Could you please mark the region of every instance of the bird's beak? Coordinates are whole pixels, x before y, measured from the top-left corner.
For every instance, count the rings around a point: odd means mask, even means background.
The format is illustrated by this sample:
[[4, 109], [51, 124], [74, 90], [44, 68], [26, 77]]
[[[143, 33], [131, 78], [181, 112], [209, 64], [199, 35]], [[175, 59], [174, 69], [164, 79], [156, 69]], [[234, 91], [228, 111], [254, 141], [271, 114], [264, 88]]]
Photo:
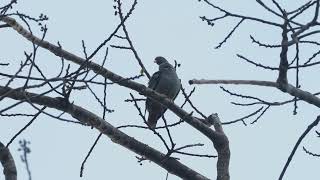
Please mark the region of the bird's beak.
[[156, 63], [156, 60], [154, 60], [154, 63]]

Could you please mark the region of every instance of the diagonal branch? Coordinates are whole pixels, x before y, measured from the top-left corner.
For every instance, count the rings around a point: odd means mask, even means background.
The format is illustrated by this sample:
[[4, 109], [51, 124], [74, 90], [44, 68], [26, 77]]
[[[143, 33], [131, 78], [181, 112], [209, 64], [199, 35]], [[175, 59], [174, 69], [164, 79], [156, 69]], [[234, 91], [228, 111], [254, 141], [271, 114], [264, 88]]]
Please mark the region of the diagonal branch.
[[60, 98], [54, 98], [46, 96], [38, 96], [38, 94], [26, 92], [26, 91], [17, 90], [7, 87], [0, 86], [0, 95], [8, 92], [7, 97], [17, 100], [21, 100], [29, 97], [29, 101], [36, 104], [43, 105], [63, 111], [69, 114], [76, 119], [85, 124], [89, 124], [98, 130], [103, 134], [109, 137], [113, 142], [118, 144], [154, 162], [165, 169], [171, 173], [176, 175], [184, 179], [205, 180], [209, 179], [191, 169], [173, 158], [169, 158], [164, 154], [137, 140], [129, 136], [116, 128], [98, 116], [91, 112], [81, 107], [74, 104], [67, 103], [64, 99]]
[[294, 147], [288, 158], [288, 159], [280, 175], [279, 180], [282, 180], [289, 165], [298, 147], [304, 138], [312, 129], [313, 128], [318, 125], [318, 124], [320, 120], [320, 116], [318, 116], [315, 121], [312, 122], [303, 133], [299, 138]]
[[[130, 48], [129, 48], [133, 53], [135, 57], [143, 71], [146, 75], [148, 78], [149, 80], [151, 77], [147, 70], [142, 62], [141, 58], [139, 56], [137, 51], [134, 46], [132, 41], [127, 30], [125, 23], [123, 23], [122, 26], [123, 30], [125, 34], [125, 38], [128, 42], [130, 46]], [[120, 0], [117, 1], [118, 7], [118, 11], [121, 22], [125, 21], [124, 20], [124, 18], [123, 14]]]

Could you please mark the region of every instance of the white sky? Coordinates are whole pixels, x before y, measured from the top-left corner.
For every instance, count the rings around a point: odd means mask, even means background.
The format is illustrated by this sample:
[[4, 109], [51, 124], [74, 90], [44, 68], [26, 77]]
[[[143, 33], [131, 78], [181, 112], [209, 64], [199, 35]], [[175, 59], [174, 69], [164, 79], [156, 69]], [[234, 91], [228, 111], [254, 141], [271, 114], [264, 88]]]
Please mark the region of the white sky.
[[[280, 42], [280, 30], [262, 24], [245, 21], [236, 32], [219, 51], [214, 48], [239, 20], [231, 18], [220, 21], [213, 27], [207, 26], [198, 16], [218, 17], [220, 13], [195, 0], [180, 0], [144, 1], [140, 0], [133, 14], [127, 23], [129, 33], [140, 56], [150, 72], [155, 72], [157, 67], [153, 62], [154, 57], [161, 55], [173, 62], [174, 59], [182, 64], [178, 72], [185, 88], [189, 91], [194, 87], [187, 84], [188, 80], [195, 78], [222, 79], [240, 79], [275, 80], [277, 73], [259, 69], [236, 58], [237, 53], [271, 66], [276, 66], [279, 62], [279, 49], [264, 49], [251, 44], [249, 35], [253, 35], [261, 41], [276, 44]], [[231, 154], [231, 162], [230, 167], [231, 179], [277, 179], [297, 139], [318, 114], [316, 108], [311, 105], [299, 102], [298, 115], [292, 116], [293, 105], [271, 108], [258, 123], [245, 127], [240, 123], [223, 127], [230, 140]], [[31, 141], [30, 163], [33, 180], [41, 179], [52, 180], [59, 178], [68, 179], [79, 179], [80, 165], [99, 132], [90, 128], [62, 122], [52, 119], [42, 114], [10, 147], [15, 158], [20, 179], [27, 179], [23, 163], [19, 160], [18, 140], [24, 138]], [[46, 1], [40, 0], [26, 1], [20, 0], [14, 10], [33, 16], [43, 13], [49, 17], [47, 40], [53, 43], [60, 42], [65, 49], [78, 55], [82, 55], [81, 39], [85, 41], [88, 52], [94, 50], [114, 29], [119, 21], [114, 15], [113, 1], [85, 1], [67, 0]], [[166, 171], [151, 162], [144, 162], [141, 167], [137, 162], [135, 154], [103, 137], [94, 150], [86, 165], [83, 180], [104, 179], [146, 179], [161, 180], [165, 179]], [[237, 107], [231, 105], [230, 101], [244, 101], [227, 95], [214, 85], [198, 86], [192, 100], [205, 114], [218, 113], [222, 121], [233, 120], [250, 113], [259, 108]], [[302, 151], [302, 145], [319, 154], [319, 141], [313, 130], [302, 143], [293, 159], [284, 179], [317, 179], [320, 159], [309, 156]], [[107, 115], [106, 120], [116, 126], [124, 124], [142, 124], [134, 105], [123, 102], [129, 97], [129, 91], [123, 87], [109, 86], [107, 101], [110, 108], [115, 109], [114, 113]], [[24, 59], [23, 51], [31, 52], [32, 45], [11, 29], [0, 29], [0, 61], [9, 62], [15, 67]], [[107, 64], [105, 67], [123, 76], [128, 77], [138, 74], [140, 69], [132, 53], [110, 48]], [[203, 135], [184, 124], [171, 130], [178, 146], [196, 143], [206, 143], [205, 147], [189, 149], [190, 152], [216, 154], [210, 142]], [[212, 1], [218, 5], [234, 12], [274, 21], [278, 23], [283, 21], [269, 14], [254, 1], [229, 1], [222, 2]], [[270, 101], [279, 101], [292, 98], [275, 89], [244, 86], [224, 86], [233, 91], [249, 95], [254, 95]], [[216, 159], [208, 159], [180, 156], [183, 163], [212, 179], [216, 176]], [[28, 122], [30, 118], [1, 118], [0, 141], [6, 144], [14, 134]], [[37, 61], [48, 77], [56, 75], [59, 71], [60, 59], [52, 55], [45, 50], [39, 50]], [[164, 152], [165, 148], [156, 136], [151, 132], [139, 129], [125, 129], [126, 133]], [[101, 116], [102, 109], [94, 100], [93, 96], [87, 91], [74, 93], [72, 97], [75, 103], [84, 107]], [[318, 91], [315, 83], [318, 67], [301, 69], [301, 85], [304, 90]], [[303, 61], [319, 49], [310, 46], [301, 49]], [[300, 1], [286, 1], [283, 6], [291, 10], [304, 3]], [[26, 105], [15, 109], [16, 112], [34, 112]], [[178, 118], [168, 111], [166, 115], [170, 122], [175, 122]], [[1, 67], [1, 72], [14, 73], [16, 68]], [[289, 82], [294, 83], [294, 71], [290, 72]], [[5, 100], [0, 106], [5, 107], [14, 101]], [[176, 101], [179, 105], [184, 101], [181, 93]], [[100, 62], [104, 53], [100, 53], [95, 59]], [[115, 40], [111, 44], [122, 45], [121, 41]], [[180, 179], [171, 174], [169, 180]], [[138, 82], [147, 83], [145, 76]], [[309, 16], [304, 16], [300, 19], [307, 21]], [[96, 89], [102, 95], [101, 86]], [[256, 118], [252, 118], [247, 120], [248, 124]], [[6, 81], [0, 79], [2, 86]], [[191, 110], [188, 106], [186, 110]]]

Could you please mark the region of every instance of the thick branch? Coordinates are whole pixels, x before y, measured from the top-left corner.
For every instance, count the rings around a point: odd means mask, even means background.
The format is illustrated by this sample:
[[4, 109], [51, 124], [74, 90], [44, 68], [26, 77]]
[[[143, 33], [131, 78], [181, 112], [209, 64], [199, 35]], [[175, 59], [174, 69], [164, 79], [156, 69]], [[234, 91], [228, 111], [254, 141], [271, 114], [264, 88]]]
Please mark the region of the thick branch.
[[289, 67], [287, 55], [288, 51], [288, 35], [287, 37], [288, 29], [287, 31], [288, 22], [286, 19], [283, 25], [281, 48], [280, 59], [279, 69], [279, 73], [278, 77], [277, 82], [278, 83], [282, 86], [286, 85], [288, 83], [287, 76], [288, 67]]
[[5, 180], [17, 180], [17, 172], [14, 160], [8, 148], [6, 148], [0, 141], [0, 160], [3, 167], [3, 172], [5, 176]]
[[320, 99], [311, 93], [310, 92], [299, 89], [294, 86], [290, 84], [288, 84], [286, 85], [281, 87], [281, 90], [284, 92], [288, 93], [293, 96], [298, 98], [304, 101], [314, 105], [320, 108]]
[[[261, 86], [274, 87], [278, 89], [280, 89], [280, 85], [278, 83], [270, 81], [266, 81], [246, 80], [203, 80], [205, 79], [199, 80], [194, 79], [189, 81], [190, 84], [225, 84], [244, 85], [252, 85]], [[289, 84], [282, 85], [281, 87], [281, 91], [285, 92], [304, 101], [314, 105], [320, 108], [320, 99], [313, 94], [307, 91], [302, 90], [288, 83]]]
[[32, 103], [43, 105], [63, 111], [70, 114], [73, 117], [83, 123], [91, 125], [102, 133], [110, 138], [113, 142], [118, 144], [154, 162], [165, 169], [171, 173], [176, 175], [184, 179], [205, 180], [209, 179], [191, 169], [173, 158], [169, 158], [164, 154], [133, 138], [127, 135], [110, 124], [98, 116], [87, 110], [79, 106], [73, 104], [69, 104], [62, 98], [54, 98], [46, 96], [40, 96], [37, 94], [25, 92], [26, 91], [17, 90], [7, 87], [0, 86], [0, 96], [7, 93], [6, 97], [8, 97], [17, 100], [22, 100], [26, 98]]
[[216, 131], [222, 137], [220, 137], [218, 142], [213, 144], [218, 153], [217, 172], [217, 180], [229, 180], [230, 178], [229, 170], [230, 154], [229, 142], [228, 139], [223, 130], [221, 122], [217, 114], [213, 114], [208, 117], [209, 122], [213, 122], [213, 125]]
[[274, 87], [278, 87], [278, 84], [276, 82], [266, 81], [248, 80], [213, 80], [199, 79], [194, 79], [189, 81], [189, 84], [226, 84], [243, 85], [254, 85], [261, 86]]

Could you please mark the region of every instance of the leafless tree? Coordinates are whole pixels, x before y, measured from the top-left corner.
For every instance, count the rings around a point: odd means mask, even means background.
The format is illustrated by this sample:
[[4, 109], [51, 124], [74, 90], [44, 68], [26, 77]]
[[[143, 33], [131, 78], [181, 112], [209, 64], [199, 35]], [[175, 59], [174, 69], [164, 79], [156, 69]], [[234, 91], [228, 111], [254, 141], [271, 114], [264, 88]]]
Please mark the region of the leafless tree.
[[[207, 116], [189, 100], [195, 90], [188, 93], [182, 86], [181, 91], [185, 99], [183, 105], [178, 105], [166, 97], [141, 84], [137, 80], [144, 76], [150, 79], [150, 75], [133, 42], [126, 26], [126, 22], [134, 12], [138, 1], [134, 0], [128, 11], [124, 12], [123, 3], [128, 3], [118, 0], [114, 1], [115, 16], [119, 17], [119, 23], [111, 34], [102, 41], [91, 53], [87, 52], [86, 43], [82, 41], [83, 58], [63, 48], [60, 42], [56, 45], [45, 40], [47, 29], [45, 23], [49, 18], [43, 14], [38, 17], [31, 17], [25, 14], [13, 11], [14, 5], [18, 2], [14, 0], [0, 7], [0, 28], [10, 28], [23, 37], [32, 44], [33, 49], [31, 53], [25, 52], [25, 59], [14, 74], [0, 72], [1, 77], [6, 78], [7, 82], [0, 85], [0, 99], [9, 98], [17, 101], [12, 104], [0, 109], [0, 115], [14, 117], [19, 116], [32, 117], [29, 123], [7, 143], [6, 148], [18, 137], [20, 133], [30, 126], [39, 115], [43, 113], [55, 119], [94, 128], [100, 133], [82, 164], [80, 172], [81, 177], [87, 159], [91, 154], [93, 148], [102, 135], [108, 137], [115, 143], [120, 145], [137, 154], [138, 161], [150, 160], [165, 169], [170, 173], [185, 179], [199, 180], [209, 179], [181, 162], [172, 155], [181, 154], [188, 156], [206, 157], [211, 158], [216, 156], [212, 155], [184, 152], [185, 149], [197, 146], [204, 146], [200, 143], [178, 146], [171, 134], [171, 127], [178, 126], [182, 123], [187, 123], [197, 130], [211, 141], [217, 153], [216, 171], [218, 180], [230, 180], [229, 167], [230, 156], [229, 141], [223, 130], [223, 125], [241, 122], [247, 126], [246, 120], [251, 117], [258, 116], [252, 123], [257, 122], [265, 112], [276, 106], [292, 103], [294, 104], [294, 113], [297, 113], [298, 101], [304, 101], [320, 108], [320, 99], [316, 96], [320, 93], [311, 93], [301, 88], [299, 78], [299, 69], [318, 65], [319, 61], [315, 61], [320, 53], [319, 51], [314, 54], [306, 61], [300, 60], [300, 46], [311, 45], [319, 47], [320, 41], [308, 40], [319, 33], [319, 6], [320, 0], [309, 1], [294, 10], [289, 11], [284, 8], [276, 1], [272, 0], [272, 8], [259, 0], [255, 0], [270, 13], [280, 18], [282, 22], [275, 22], [230, 12], [206, 0], [199, 1], [211, 7], [213, 11], [220, 11], [222, 16], [211, 18], [204, 16], [200, 18], [211, 26], [217, 21], [222, 21], [227, 18], [239, 19], [239, 23], [227, 35], [216, 48], [221, 48], [241, 25], [246, 21], [263, 24], [282, 31], [282, 36], [281, 44], [272, 44], [264, 43], [251, 36], [252, 43], [265, 48], [277, 48], [281, 49], [278, 68], [258, 63], [242, 55], [236, 54], [239, 58], [257, 67], [278, 72], [278, 77], [276, 81], [239, 80], [190, 80], [189, 84], [230, 84], [260, 86], [276, 88], [283, 92], [292, 95], [292, 99], [282, 102], [269, 102], [258, 97], [237, 93], [221, 87], [223, 91], [234, 97], [252, 100], [252, 103], [233, 103], [240, 106], [250, 106], [261, 105], [262, 107], [250, 114], [232, 121], [221, 121], [216, 113]], [[106, 114], [114, 111], [107, 106], [106, 91], [109, 85], [119, 86], [137, 92], [137, 94], [130, 93], [130, 98], [125, 101], [133, 104], [137, 110], [139, 115], [145, 124], [141, 125], [136, 123], [126, 124], [116, 127], [106, 120]], [[105, 67], [109, 52], [109, 48], [132, 52], [142, 73], [129, 77], [123, 77]], [[172, 125], [163, 117], [164, 125], [153, 130], [147, 126], [144, 114], [140, 102], [145, 102], [145, 97], [149, 97], [165, 106], [181, 119]], [[160, 139], [166, 148], [167, 152], [161, 152], [134, 138], [120, 130], [124, 128], [136, 128], [149, 131]], [[46, 69], [42, 69], [37, 64], [37, 52], [40, 48], [45, 49], [52, 53], [61, 64], [60, 71], [56, 76], [45, 76]], [[99, 103], [103, 109], [102, 114], [95, 114], [86, 108], [73, 102], [73, 91], [89, 91], [93, 96], [95, 101]], [[279, 178], [282, 179], [290, 162], [302, 140], [320, 121], [320, 115], [306, 129], [299, 139], [291, 152]], [[14, 111], [22, 103], [28, 103], [37, 112], [33, 114], [15, 113], [6, 113]], [[296, 19], [307, 11], [313, 9], [313, 18], [307, 22], [300, 22]], [[287, 73], [290, 69], [294, 70], [296, 80], [293, 86], [288, 82]], [[295, 58], [289, 62], [288, 55], [290, 46], [295, 46]], [[42, 35], [37, 37], [33, 31], [34, 23], [41, 28]], [[193, 112], [187, 112], [183, 108], [187, 103], [193, 108]], [[104, 92], [102, 95], [96, 93], [95, 87], [103, 88]], [[100, 64], [97, 55], [103, 53], [104, 57]], [[18, 87], [12, 84], [17, 81], [22, 82], [23, 85]], [[305, 152], [314, 156], [318, 155], [305, 148]], [[10, 66], [10, 62], [1, 62], [0, 66]], [[59, 114], [47, 110], [47, 108], [58, 110]], [[121, 41], [124, 45], [114, 45], [117, 40]], [[66, 114], [71, 115], [75, 120], [68, 119]], [[165, 133], [160, 133], [159, 129], [165, 129]], [[168, 136], [168, 141], [162, 136]], [[177, 69], [179, 64], [175, 63]]]

